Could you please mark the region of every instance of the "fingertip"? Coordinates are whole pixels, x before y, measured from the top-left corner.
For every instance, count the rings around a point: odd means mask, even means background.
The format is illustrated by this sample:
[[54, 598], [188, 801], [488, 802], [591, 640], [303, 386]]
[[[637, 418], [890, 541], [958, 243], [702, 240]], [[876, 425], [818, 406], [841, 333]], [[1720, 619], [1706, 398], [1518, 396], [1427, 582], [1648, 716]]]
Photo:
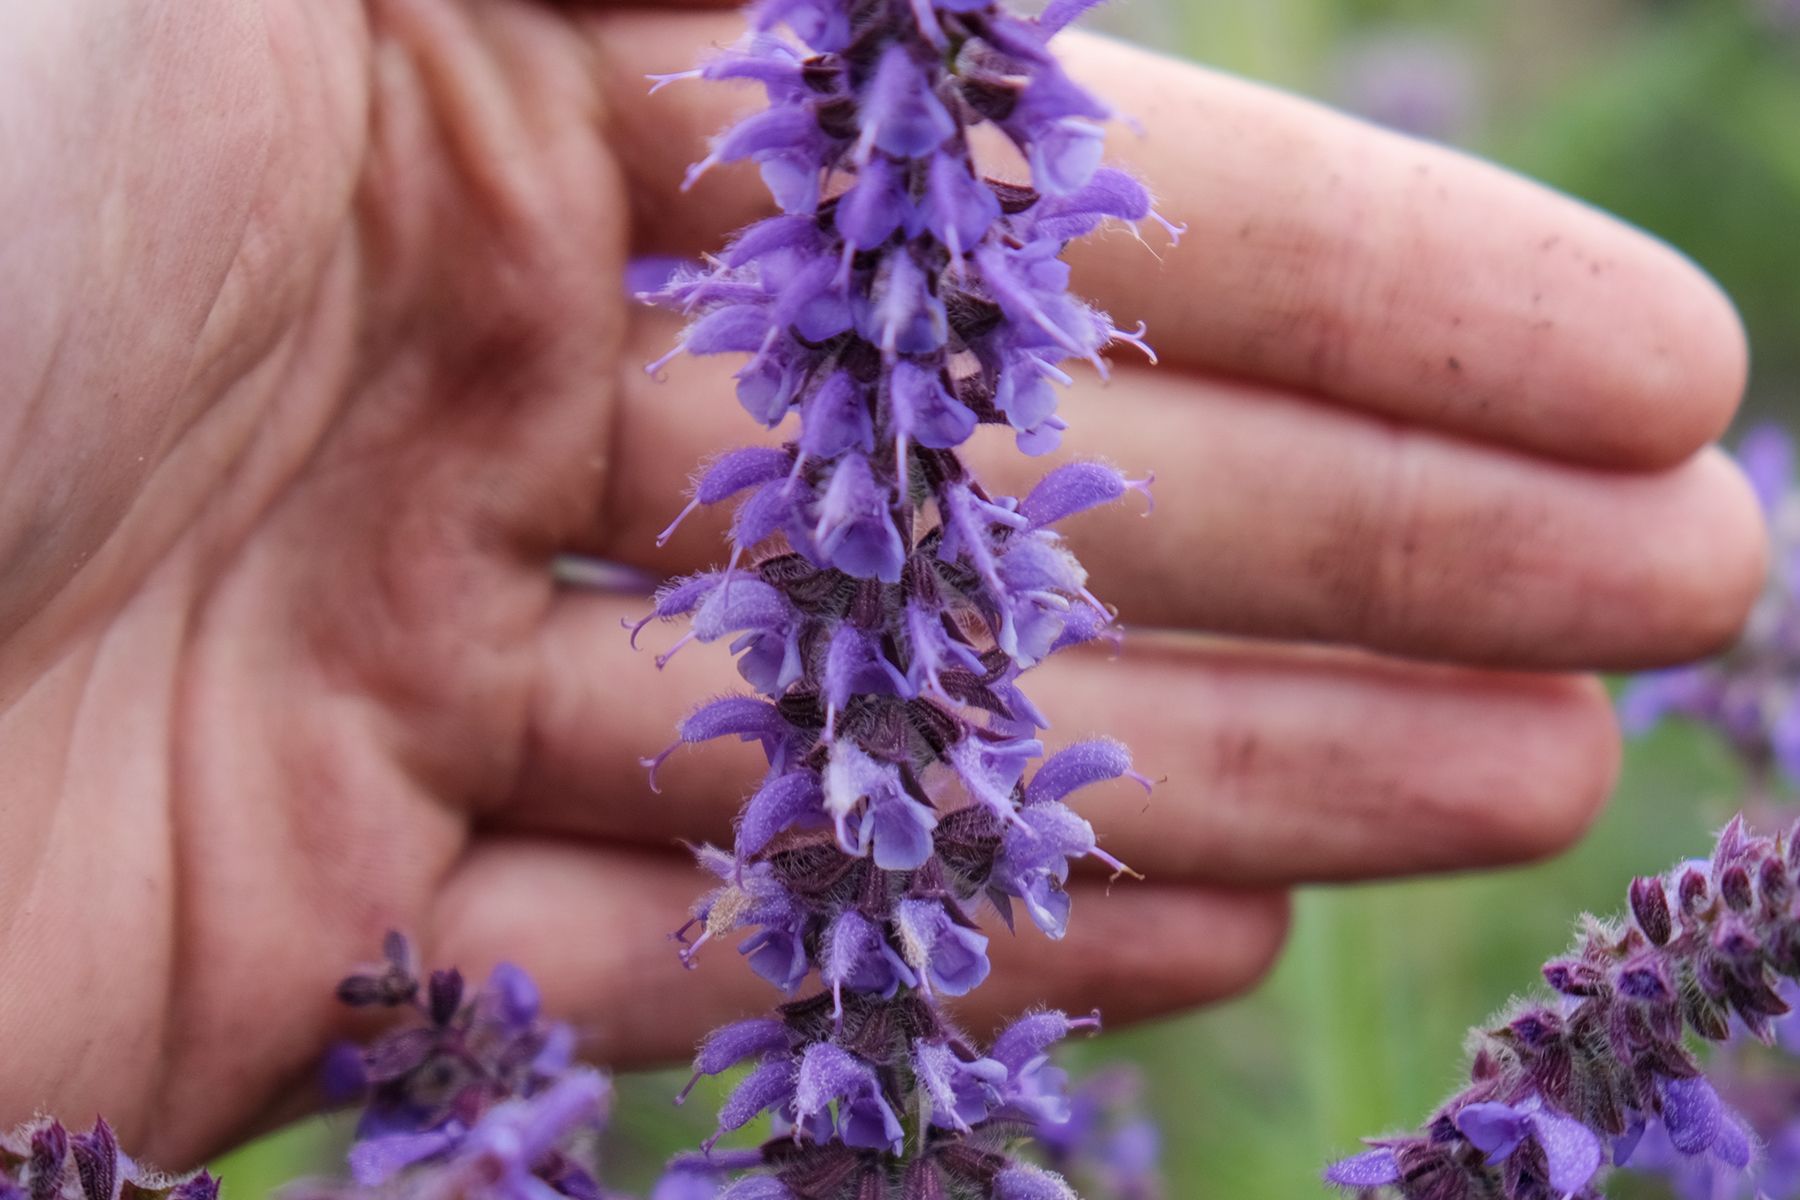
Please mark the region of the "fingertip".
[[1716, 447], [1707, 447], [1682, 468], [1668, 502], [1661, 546], [1647, 556], [1653, 576], [1640, 591], [1647, 609], [1645, 628], [1663, 630], [1663, 636], [1647, 644], [1637, 667], [1661, 666], [1703, 658], [1733, 645], [1766, 584], [1769, 552], [1763, 513], [1753, 488], [1737, 464]]
[[1724, 434], [1740, 407], [1749, 378], [1750, 352], [1747, 332], [1734, 304], [1714, 280], [1677, 249], [1655, 242], [1655, 253], [1645, 257], [1663, 278], [1646, 278], [1641, 302], [1647, 306], [1635, 335], [1639, 343], [1634, 352], [1613, 357], [1611, 408], [1619, 415], [1610, 424], [1617, 443], [1610, 456], [1618, 465], [1643, 469], [1670, 468], [1689, 458]]
[[1515, 865], [1543, 860], [1564, 852], [1581, 840], [1604, 810], [1616, 784], [1621, 756], [1621, 739], [1612, 704], [1605, 687], [1597, 677], [1584, 675], [1545, 678], [1533, 681], [1538, 690], [1533, 737], [1520, 737], [1511, 748], [1509, 769], [1521, 785], [1499, 803], [1488, 805], [1480, 837], [1473, 843], [1484, 847], [1485, 866]]

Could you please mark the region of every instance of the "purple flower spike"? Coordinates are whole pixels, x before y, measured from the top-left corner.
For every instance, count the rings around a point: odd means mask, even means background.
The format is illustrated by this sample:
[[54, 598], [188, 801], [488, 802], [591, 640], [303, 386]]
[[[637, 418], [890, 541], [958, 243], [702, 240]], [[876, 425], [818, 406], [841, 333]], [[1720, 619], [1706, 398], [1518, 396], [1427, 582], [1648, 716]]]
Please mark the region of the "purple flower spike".
[[[1731, 1069], [1748, 1035], [1772, 1042], [1781, 1036], [1773, 1024], [1800, 994], [1800, 898], [1794, 885], [1796, 829], [1780, 837], [1761, 836], [1740, 817], [1725, 825], [1710, 856], [1681, 863], [1660, 878], [1637, 878], [1628, 889], [1630, 921], [1585, 920], [1577, 943], [1542, 972], [1556, 994], [1546, 1003], [1517, 1003], [1502, 1023], [1474, 1034], [1469, 1084], [1418, 1133], [1381, 1141], [1382, 1162], [1364, 1154], [1332, 1168], [1328, 1180], [1374, 1193], [1389, 1187], [1403, 1197], [1596, 1200], [1607, 1164], [1665, 1175], [1683, 1200], [1748, 1200], [1760, 1187], [1789, 1178], [1777, 1160], [1783, 1126], [1768, 1118], [1790, 1111], [1791, 1082], [1761, 1062], [1747, 1080]], [[1728, 1043], [1703, 1072], [1689, 1039]], [[1721, 1097], [1720, 1077], [1745, 1093]], [[1800, 1180], [1800, 1138], [1796, 1135], [1792, 1163]], [[1736, 1110], [1741, 1109], [1764, 1120], [1755, 1127]], [[1415, 1181], [1429, 1181], [1429, 1191], [1408, 1190]]]
[[[1142, 184], [1099, 163], [1106, 107], [1063, 74], [1047, 43], [1089, 0], [1061, 0], [1034, 22], [984, 0], [754, 0], [750, 36], [676, 79], [754, 80], [770, 104], [719, 135], [688, 181], [719, 163], [753, 160], [782, 213], [747, 227], [720, 254], [672, 271], [654, 300], [688, 319], [676, 353], [737, 355], [737, 400], [766, 429], [799, 419], [782, 446], [728, 452], [699, 475], [685, 516], [699, 505], [734, 502], [726, 569], [679, 582], [659, 594], [652, 618], [689, 617], [692, 626], [657, 663], [691, 643], [725, 642], [756, 695], [713, 700], [681, 722], [678, 743], [645, 763], [654, 771], [678, 746], [732, 736], [761, 745], [769, 770], [744, 804], [730, 852], [699, 846], [696, 857], [719, 881], [677, 936], [686, 964], [711, 939], [732, 937], [753, 970], [789, 997], [772, 1019], [729, 1026], [700, 1048], [696, 1077], [750, 1065], [718, 1116], [720, 1135], [770, 1113], [778, 1140], [705, 1178], [734, 1200], [827, 1196], [859, 1200], [1065, 1200], [1060, 1178], [1017, 1162], [1010, 1144], [1019, 1127], [1067, 1119], [1072, 1102], [1048, 1044], [1098, 1021], [1037, 1013], [1009, 1029], [985, 1055], [938, 1008], [989, 975], [988, 938], [974, 923], [990, 905], [1010, 926], [1015, 902], [1055, 938], [1068, 927], [1070, 861], [1089, 856], [1125, 872], [1064, 800], [1078, 788], [1120, 777], [1150, 786], [1115, 742], [1082, 742], [1043, 762], [1047, 717], [1032, 704], [1022, 677], [1051, 653], [1118, 634], [1054, 523], [1150, 486], [1109, 466], [1086, 462], [1054, 469], [1021, 499], [984, 488], [960, 455], [981, 424], [1003, 427], [1026, 455], [1054, 450], [1069, 427], [1056, 413], [1071, 358], [1105, 371], [1108, 344], [1144, 342], [1070, 294], [1064, 244], [1113, 222], [1160, 221]], [[985, 123], [1013, 141], [1030, 167], [1030, 186], [991, 179], [976, 165], [972, 136]], [[1121, 1141], [1119, 1180], [1140, 1176], [1142, 1129]], [[927, 1118], [909, 1144], [898, 1113]], [[815, 971], [824, 991], [800, 996]], [[673, 1167], [671, 1189], [694, 1181]], [[1135, 1182], [1123, 1200], [1149, 1200]]]
[[[406, 939], [390, 934], [380, 989], [397, 999], [389, 1008], [410, 1010], [410, 1022], [391, 1029], [366, 1047], [340, 1046], [332, 1052], [329, 1070], [339, 1081], [341, 1099], [359, 1095], [365, 1103], [348, 1158], [351, 1181], [305, 1181], [287, 1193], [299, 1200], [377, 1200], [398, 1196], [479, 1195], [497, 1200], [594, 1200], [599, 1195], [585, 1146], [602, 1122], [611, 1085], [599, 1071], [573, 1065], [574, 1034], [570, 1028], [543, 1020], [538, 986], [521, 968], [500, 963], [479, 989], [466, 987], [453, 968], [431, 972], [422, 986]], [[351, 976], [338, 990], [347, 1003], [362, 1004], [371, 976], [366, 972]], [[189, 1200], [208, 1200], [210, 1181], [196, 1184]]]

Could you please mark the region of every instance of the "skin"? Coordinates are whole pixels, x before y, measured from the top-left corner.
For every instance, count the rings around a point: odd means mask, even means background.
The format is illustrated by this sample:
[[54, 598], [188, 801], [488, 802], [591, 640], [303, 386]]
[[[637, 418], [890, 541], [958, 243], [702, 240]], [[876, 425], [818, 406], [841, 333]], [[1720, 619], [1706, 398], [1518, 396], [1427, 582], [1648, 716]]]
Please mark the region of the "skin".
[[[723, 654], [690, 647], [660, 676], [617, 627], [643, 600], [556, 588], [548, 562], [574, 548], [673, 574], [716, 559], [718, 520], [696, 519], [661, 553], [652, 547], [696, 460], [752, 430], [729, 398], [730, 362], [676, 362], [659, 383], [639, 370], [673, 341], [674, 324], [626, 305], [619, 275], [633, 254], [703, 252], [762, 209], [752, 173], [722, 170], [678, 196], [680, 171], [752, 93], [685, 83], [648, 99], [642, 74], [681, 69], [736, 29], [729, 15], [498, 0], [24, 2], [9, 6], [0, 56], [0, 354], [0, 994], [0, 1123], [49, 1108], [78, 1121], [103, 1110], [144, 1157], [180, 1167], [285, 1114], [340, 1022], [329, 989], [392, 926], [416, 933], [429, 959], [479, 971], [505, 955], [541, 977], [550, 1006], [581, 1021], [598, 1059], [624, 1067], [681, 1056], [706, 1027], [771, 999], [726, 946], [685, 976], [664, 937], [704, 885], [675, 840], [721, 836], [756, 767], [737, 747], [678, 754], [653, 798], [637, 765], [691, 703], [736, 681]], [[1522, 862], [1566, 847], [1590, 821], [1614, 780], [1617, 735], [1592, 671], [1687, 659], [1728, 641], [1761, 581], [1760, 525], [1745, 484], [1709, 443], [1729, 421], [1743, 385], [1746, 349], [1729, 303], [1682, 258], [1631, 230], [1483, 164], [1376, 131], [1288, 97], [1116, 45], [1067, 36], [1075, 72], [1147, 129], [1114, 144], [1190, 232], [1178, 250], [1117, 231], [1075, 251], [1077, 285], [1126, 326], [1145, 318], [1165, 365], [1121, 361], [1109, 386], [1084, 376], [1069, 397], [1070, 448], [1159, 476], [1154, 521], [1126, 507], [1072, 521], [1068, 534], [1135, 632], [1119, 657], [1072, 655], [1033, 676], [1056, 741], [1098, 731], [1128, 736], [1158, 791], [1098, 790], [1085, 804], [1108, 847], [1149, 876], [1142, 885], [1081, 881], [1068, 941], [996, 937], [994, 981], [963, 1012], [973, 1026], [1040, 999], [1129, 1019], [1221, 998], [1254, 982], [1278, 950], [1291, 885]], [[1044, 467], [983, 444], [979, 463], [1009, 489]]]

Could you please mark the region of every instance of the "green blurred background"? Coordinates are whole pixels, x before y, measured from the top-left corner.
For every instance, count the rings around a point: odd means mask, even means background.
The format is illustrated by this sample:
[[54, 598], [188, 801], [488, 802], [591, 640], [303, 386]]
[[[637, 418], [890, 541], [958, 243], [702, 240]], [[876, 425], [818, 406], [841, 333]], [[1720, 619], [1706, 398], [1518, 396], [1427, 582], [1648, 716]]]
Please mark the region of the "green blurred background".
[[[1327, 100], [1389, 124], [1474, 149], [1646, 226], [1688, 252], [1723, 283], [1741, 306], [1756, 351], [1751, 412], [1800, 424], [1800, 0], [1117, 0], [1098, 21], [1122, 36]], [[1737, 784], [1727, 759], [1701, 734], [1676, 728], [1632, 748], [1613, 806], [1577, 851], [1552, 865], [1486, 877], [1316, 892], [1300, 898], [1291, 944], [1278, 970], [1256, 993], [1224, 1007], [1106, 1037], [1078, 1048], [1075, 1064], [1125, 1057], [1141, 1063], [1164, 1123], [1171, 1200], [1318, 1196], [1317, 1168], [1365, 1134], [1413, 1124], [1458, 1082], [1464, 1032], [1534, 980], [1537, 964], [1564, 945], [1576, 912], [1615, 909], [1628, 879], [1696, 852], [1732, 809]], [[642, 1191], [665, 1152], [694, 1144], [708, 1123], [706, 1098], [679, 1112], [666, 1103], [680, 1081], [667, 1075], [622, 1078], [607, 1180]], [[310, 1123], [218, 1163], [231, 1195], [247, 1200], [327, 1159], [343, 1129], [329, 1120]], [[1204, 937], [1204, 930], [1144, 931], [1154, 937]]]

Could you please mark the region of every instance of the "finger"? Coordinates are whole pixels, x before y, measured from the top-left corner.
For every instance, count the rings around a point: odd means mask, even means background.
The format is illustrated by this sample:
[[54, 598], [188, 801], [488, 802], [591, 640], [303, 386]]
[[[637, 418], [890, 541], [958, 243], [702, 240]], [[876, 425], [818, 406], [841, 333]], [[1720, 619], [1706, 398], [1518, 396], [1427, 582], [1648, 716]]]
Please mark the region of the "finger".
[[[984, 430], [970, 450], [979, 474], [1020, 496], [1051, 463], [1073, 456], [1105, 459], [1134, 475], [1155, 474], [1156, 515], [1144, 521], [1135, 503], [1077, 518], [1065, 527], [1104, 599], [1119, 603], [1127, 622], [1280, 638], [1346, 642], [1408, 656], [1515, 666], [1625, 668], [1702, 656], [1732, 638], [1763, 585], [1764, 539], [1759, 508], [1737, 469], [1715, 450], [1666, 471], [1629, 473], [1554, 462], [1434, 433], [1398, 429], [1389, 421], [1270, 389], [1206, 381], [1170, 370], [1120, 368], [1110, 386], [1084, 379], [1067, 396], [1068, 449], [1051, 460], [1025, 460], [1000, 430]], [[600, 554], [675, 574], [716, 562], [730, 506], [695, 515], [662, 550], [655, 533], [678, 510], [691, 466], [716, 448], [720, 428], [751, 426], [734, 410], [728, 364], [705, 359], [677, 361], [662, 382], [640, 376], [623, 386], [618, 452]], [[662, 315], [644, 315], [631, 339], [635, 349], [649, 354], [674, 328]]]
[[[1060, 44], [1076, 76], [1147, 130], [1113, 139], [1113, 156], [1152, 186], [1169, 218], [1189, 226], [1188, 238], [1159, 262], [1122, 233], [1075, 245], [1076, 288], [1125, 324], [1146, 319], [1158, 349], [1173, 363], [1292, 386], [1398, 418], [1505, 442], [1555, 457], [1613, 465], [1667, 465], [1685, 457], [1723, 430], [1740, 399], [1748, 363], [1743, 333], [1730, 304], [1704, 276], [1671, 249], [1591, 209], [1468, 156], [1380, 130], [1297, 98], [1121, 44], [1075, 35]], [[684, 197], [672, 191], [711, 135], [760, 101], [756, 89], [695, 84], [646, 97], [643, 73], [684, 69], [739, 28], [733, 16], [624, 14], [604, 18], [594, 29], [616, 133], [634, 189], [641, 250], [695, 255], [716, 248], [731, 231], [764, 214], [766, 201], [750, 169], [715, 172]]]
[[[692, 902], [710, 888], [710, 877], [676, 857], [526, 839], [480, 842], [447, 883], [431, 926], [430, 961], [456, 962], [466, 971], [482, 972], [501, 959], [523, 966], [542, 984], [547, 1011], [572, 1019], [587, 1036], [586, 1052], [610, 1066], [639, 1067], [685, 1058], [705, 1032], [727, 1021], [764, 1013], [784, 998], [751, 972], [726, 944], [698, 957], [696, 970], [684, 970], [667, 933], [681, 924]], [[986, 1032], [1007, 1017], [1043, 1003], [1077, 1012], [1100, 1007], [1117, 1023], [1189, 1008], [1242, 991], [1268, 968], [1286, 931], [1286, 904], [1280, 895], [1144, 885], [1113, 887], [1078, 882], [1068, 937], [1053, 946], [1031, 929], [1014, 936], [987, 920], [994, 971], [988, 983], [959, 1003], [957, 1011], [973, 1030]]]
[[[1027, 691], [1053, 722], [1052, 746], [1102, 734], [1131, 745], [1140, 771], [1161, 780], [1150, 799], [1128, 782], [1090, 790], [1076, 799], [1108, 850], [1154, 880], [1261, 886], [1439, 871], [1530, 860], [1565, 847], [1585, 829], [1611, 789], [1619, 748], [1607, 699], [1590, 680], [1425, 667], [1353, 653], [1133, 634], [1117, 661], [1093, 652], [1058, 655], [1027, 680]], [[651, 794], [637, 756], [672, 742], [674, 725], [698, 697], [744, 690], [730, 663], [711, 646], [684, 650], [659, 677], [645, 655], [634, 655], [615, 626], [630, 604], [621, 598], [574, 596], [563, 599], [548, 628], [527, 764], [519, 789], [498, 820], [513, 828], [602, 836], [661, 847], [688, 835], [728, 840], [733, 816], [767, 768], [755, 748], [725, 741], [678, 753], [659, 771], [660, 794]]]

